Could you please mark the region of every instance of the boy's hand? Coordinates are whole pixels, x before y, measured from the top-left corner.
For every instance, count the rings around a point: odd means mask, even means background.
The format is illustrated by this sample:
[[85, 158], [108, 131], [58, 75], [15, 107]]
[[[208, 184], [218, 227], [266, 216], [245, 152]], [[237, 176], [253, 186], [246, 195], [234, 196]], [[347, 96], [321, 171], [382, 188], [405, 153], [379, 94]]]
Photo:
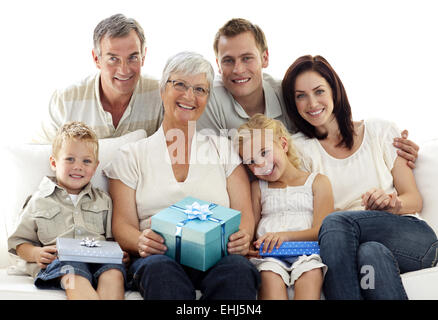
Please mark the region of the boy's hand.
[[50, 264], [53, 260], [55, 260], [57, 256], [57, 250], [56, 245], [50, 245], [52, 246], [36, 247], [35, 246], [34, 253], [34, 257], [35, 261], [38, 265], [40, 268], [45, 269], [49, 263]]

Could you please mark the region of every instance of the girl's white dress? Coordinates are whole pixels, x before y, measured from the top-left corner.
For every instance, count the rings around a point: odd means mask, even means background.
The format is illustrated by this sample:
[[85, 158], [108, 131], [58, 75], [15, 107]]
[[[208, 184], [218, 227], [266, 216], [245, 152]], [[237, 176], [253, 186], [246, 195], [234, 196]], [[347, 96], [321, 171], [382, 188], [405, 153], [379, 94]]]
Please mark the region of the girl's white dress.
[[[257, 239], [269, 232], [299, 231], [311, 228], [313, 220], [313, 195], [312, 188], [313, 182], [318, 173], [311, 173], [303, 186], [288, 186], [285, 188], [268, 188], [268, 183], [263, 180], [259, 180], [259, 184], [261, 193], [261, 218], [257, 230]], [[281, 260], [271, 257], [263, 258], [251, 258], [250, 261], [256, 266], [259, 271], [272, 271], [280, 275], [287, 286], [292, 286], [297, 279], [305, 272], [318, 268], [322, 268], [324, 276], [327, 270], [327, 266], [322, 263], [320, 256], [316, 254], [308, 256], [305, 255]]]

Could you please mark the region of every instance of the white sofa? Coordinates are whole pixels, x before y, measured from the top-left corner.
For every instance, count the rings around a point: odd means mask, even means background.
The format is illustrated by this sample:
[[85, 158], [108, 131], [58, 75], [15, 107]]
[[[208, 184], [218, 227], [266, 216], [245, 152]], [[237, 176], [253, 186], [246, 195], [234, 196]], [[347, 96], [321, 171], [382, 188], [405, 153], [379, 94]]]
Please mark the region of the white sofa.
[[[18, 260], [7, 252], [7, 236], [13, 229], [18, 220], [18, 213], [27, 196], [31, 194], [36, 188], [43, 175], [50, 174], [48, 159], [50, 152], [50, 146], [29, 145], [8, 147], [2, 150], [3, 171], [8, 172], [11, 183], [1, 186], [0, 195], [4, 197], [0, 202], [0, 299], [67, 299], [63, 290], [41, 290], [34, 287], [32, 278], [23, 274], [20, 265], [23, 261]], [[423, 196], [424, 207], [421, 215], [432, 227], [438, 234], [438, 182], [438, 138], [421, 145], [417, 167], [414, 171], [418, 186]], [[418, 271], [406, 273], [401, 276], [409, 299], [431, 299], [438, 300], [438, 266]], [[101, 171], [104, 166], [109, 162], [117, 148], [125, 143], [143, 138], [146, 134], [141, 130], [119, 138], [101, 140], [99, 156], [101, 162], [93, 180], [95, 185], [107, 190], [107, 182]], [[141, 299], [139, 292], [127, 291], [125, 297], [127, 299]], [[290, 292], [290, 296], [294, 293]]]

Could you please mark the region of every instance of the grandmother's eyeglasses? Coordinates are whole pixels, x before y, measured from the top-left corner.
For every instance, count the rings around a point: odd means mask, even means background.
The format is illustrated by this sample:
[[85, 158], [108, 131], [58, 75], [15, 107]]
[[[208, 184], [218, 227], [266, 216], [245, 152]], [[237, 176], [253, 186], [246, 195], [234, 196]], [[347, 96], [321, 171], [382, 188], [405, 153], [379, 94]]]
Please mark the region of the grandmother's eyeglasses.
[[186, 92], [189, 88], [192, 88], [193, 90], [194, 95], [200, 97], [204, 97], [209, 94], [209, 89], [208, 89], [203, 86], [198, 85], [196, 86], [192, 86], [181, 80], [167, 80], [167, 83], [172, 83], [173, 88], [178, 91], [182, 92]]

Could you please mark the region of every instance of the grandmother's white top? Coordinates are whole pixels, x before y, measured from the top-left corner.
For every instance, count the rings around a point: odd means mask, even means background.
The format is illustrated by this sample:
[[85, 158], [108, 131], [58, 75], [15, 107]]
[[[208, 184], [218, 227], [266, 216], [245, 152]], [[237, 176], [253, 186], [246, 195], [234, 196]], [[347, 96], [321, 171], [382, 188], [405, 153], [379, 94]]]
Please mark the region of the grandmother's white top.
[[[125, 145], [119, 149], [113, 161], [103, 169], [107, 177], [120, 180], [129, 187], [136, 190], [136, 202], [141, 231], [150, 227], [150, 217], [156, 213], [188, 196], [215, 203], [225, 207], [229, 207], [229, 196], [227, 190], [227, 179], [241, 162], [238, 153], [226, 137], [208, 136], [196, 132], [192, 141], [189, 171], [185, 182], [179, 182], [175, 179], [162, 125], [155, 134], [145, 139]], [[173, 150], [171, 144], [168, 149]]]
[[397, 157], [396, 149], [393, 145], [393, 139], [400, 136], [400, 131], [395, 124], [388, 121], [377, 119], [364, 120], [365, 131], [362, 144], [356, 152], [350, 156], [344, 159], [337, 159], [329, 155], [321, 145], [317, 139], [310, 139], [306, 137], [301, 133], [293, 134], [293, 142], [302, 160], [303, 169], [310, 172], [316, 172], [321, 173], [329, 177], [333, 190], [335, 211], [359, 210], [365, 210], [361, 203], [361, 195], [373, 188], [381, 188], [387, 193], [392, 193], [395, 189], [393, 185], [393, 178], [391, 173], [395, 160]]

